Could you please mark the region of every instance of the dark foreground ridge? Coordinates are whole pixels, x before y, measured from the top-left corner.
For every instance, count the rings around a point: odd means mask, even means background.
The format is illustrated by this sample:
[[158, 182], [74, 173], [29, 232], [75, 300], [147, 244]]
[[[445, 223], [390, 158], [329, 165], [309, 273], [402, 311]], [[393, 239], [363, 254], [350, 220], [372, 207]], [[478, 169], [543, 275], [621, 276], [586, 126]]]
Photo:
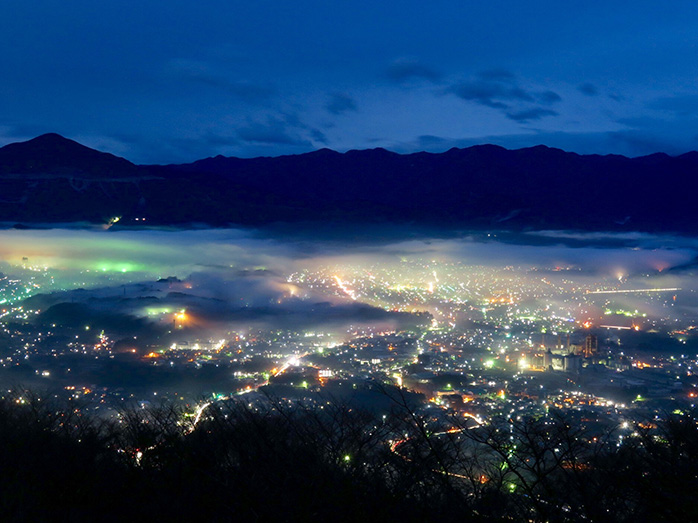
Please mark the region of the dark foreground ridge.
[[93, 150], [58, 135], [52, 134], [0, 148], [0, 221], [24, 223], [87, 221], [100, 224], [119, 216], [122, 224], [182, 225], [193, 223], [259, 226], [280, 222], [391, 223], [441, 227], [451, 230], [469, 228], [569, 228], [593, 230], [633, 230], [698, 233], [698, 206], [693, 205], [698, 186], [698, 152], [673, 157], [660, 153], [635, 159], [614, 155], [580, 155], [542, 146], [516, 150], [487, 145], [451, 150], [440, 154], [420, 153], [402, 155], [379, 149], [340, 153], [325, 149], [301, 155], [244, 159], [218, 156], [183, 165], [138, 166], [115, 156]]
[[0, 402], [0, 504], [5, 521], [309, 521], [319, 518], [341, 521], [493, 522], [497, 521], [618, 522], [697, 521], [698, 513], [693, 498], [698, 482], [693, 464], [698, 457], [698, 432], [695, 416], [681, 415], [660, 423], [638, 423], [634, 435], [619, 447], [610, 436], [612, 431], [589, 433], [576, 422], [552, 411], [540, 419], [504, 419], [474, 428], [455, 416], [448, 431], [404, 406], [381, 418], [345, 405], [328, 402], [322, 410], [270, 399], [266, 406], [235, 402], [211, 404], [197, 424], [174, 407], [124, 409], [116, 420], [85, 416], [73, 405], [59, 405], [26, 393], [6, 395]]

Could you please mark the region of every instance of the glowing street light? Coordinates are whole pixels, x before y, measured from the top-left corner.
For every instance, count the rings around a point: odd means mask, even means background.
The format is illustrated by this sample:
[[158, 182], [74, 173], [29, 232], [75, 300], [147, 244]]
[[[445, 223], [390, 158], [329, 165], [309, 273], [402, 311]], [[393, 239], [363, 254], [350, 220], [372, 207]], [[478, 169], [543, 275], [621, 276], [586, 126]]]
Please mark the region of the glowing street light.
[[[183, 328], [183, 327], [182, 323], [186, 321], [187, 319], [186, 311], [185, 309], [181, 309], [178, 313], [175, 313], [174, 318], [174, 328]], [[178, 320], [181, 323], [177, 324]]]

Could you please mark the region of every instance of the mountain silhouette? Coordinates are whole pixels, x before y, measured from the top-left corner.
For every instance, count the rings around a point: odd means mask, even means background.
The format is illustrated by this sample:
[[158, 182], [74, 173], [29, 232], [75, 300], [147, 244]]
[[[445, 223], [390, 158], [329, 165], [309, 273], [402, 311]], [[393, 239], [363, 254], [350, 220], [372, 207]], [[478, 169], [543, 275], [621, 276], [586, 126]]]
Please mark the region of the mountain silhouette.
[[54, 133], [48, 133], [25, 142], [10, 144], [0, 148], [0, 174], [33, 174], [79, 176], [108, 177], [138, 176], [140, 169], [129, 161], [111, 154], [97, 151]]
[[121, 158], [90, 149], [70, 140], [52, 134], [0, 148], [0, 220], [27, 223], [77, 220], [99, 222], [120, 215], [123, 223], [137, 223], [145, 218], [150, 224], [264, 225], [274, 223], [325, 223], [366, 224], [387, 223], [431, 226], [449, 229], [478, 228], [569, 228], [593, 230], [628, 230], [698, 232], [698, 208], [693, 201], [698, 188], [698, 152], [672, 157], [662, 153], [636, 158], [613, 155], [581, 155], [543, 146], [512, 150], [493, 145], [483, 145], [437, 153], [398, 154], [384, 149], [356, 150], [341, 153], [326, 149], [298, 155], [246, 159], [218, 156], [183, 165], [137, 166]]

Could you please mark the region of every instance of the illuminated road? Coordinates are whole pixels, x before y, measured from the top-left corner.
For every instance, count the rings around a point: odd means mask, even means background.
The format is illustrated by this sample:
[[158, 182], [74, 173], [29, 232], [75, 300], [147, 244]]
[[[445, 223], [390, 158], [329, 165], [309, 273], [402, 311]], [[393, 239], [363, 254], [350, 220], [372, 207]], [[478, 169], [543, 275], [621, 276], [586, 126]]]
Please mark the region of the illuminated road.
[[659, 292], [670, 292], [681, 291], [681, 288], [660, 288], [656, 289], [641, 289], [619, 290], [608, 290], [588, 291], [587, 294], [615, 294], [636, 293]]
[[209, 407], [213, 402], [208, 402], [206, 403], [201, 405], [197, 408], [192, 428], [190, 432], [193, 432], [197, 424], [198, 424], [205, 409]]
[[[215, 400], [199, 405], [195, 411], [193, 424], [188, 432], [190, 434], [195, 430], [202, 417], [205, 410], [215, 402], [229, 400], [232, 396], [219, 396]], [[298, 366], [303, 358], [310, 354], [310, 351], [309, 351], [298, 356], [292, 356], [278, 369], [271, 375], [275, 377], [279, 376], [285, 372], [288, 368]], [[250, 392], [255, 391], [269, 383], [267, 380], [247, 389], [239, 392], [236, 394], [239, 395], [246, 394]]]
[[335, 275], [334, 278], [337, 283], [338, 287], [348, 296], [353, 300], [357, 300], [357, 297], [355, 291], [348, 287], [349, 286], [338, 277], [340, 276]]
[[[401, 455], [398, 451], [398, 447], [409, 441], [412, 438], [405, 438], [401, 440], [390, 442], [390, 451], [407, 461], [411, 461], [406, 457]], [[461, 428], [455, 427], [448, 430], [432, 434], [428, 437], [435, 437], [451, 434], [461, 433], [467, 430], [470, 430], [476, 427], [463, 427]], [[434, 469], [433, 471], [445, 475], [462, 479], [472, 479], [467, 476], [460, 474]], [[480, 417], [469, 413], [464, 413], [463, 415], [472, 419], [476, 422], [478, 428], [486, 423]]]

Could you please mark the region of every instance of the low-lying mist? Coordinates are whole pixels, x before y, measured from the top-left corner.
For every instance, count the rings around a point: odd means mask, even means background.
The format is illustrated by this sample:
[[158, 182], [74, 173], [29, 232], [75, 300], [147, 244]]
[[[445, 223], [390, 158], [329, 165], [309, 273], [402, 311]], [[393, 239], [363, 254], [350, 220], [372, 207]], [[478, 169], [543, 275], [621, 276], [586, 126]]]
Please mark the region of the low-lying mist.
[[[289, 275], [308, 272], [344, 275], [365, 273], [371, 279], [377, 270], [407, 285], [429, 285], [439, 281], [438, 273], [451, 273], [449, 285], [463, 284], [469, 270], [507, 270], [531, 281], [543, 278], [586, 284], [623, 281], [626, 286], [681, 288], [685, 295], [680, 304], [685, 314], [698, 311], [694, 263], [698, 256], [697, 239], [641, 234], [581, 233], [549, 231], [513, 235], [503, 232], [481, 233], [447, 237], [417, 235], [407, 228], [382, 231], [379, 241], [368, 232], [313, 235], [311, 231], [296, 231], [283, 235], [262, 231], [232, 229], [170, 230], [111, 230], [80, 229], [0, 230], [0, 271], [10, 277], [33, 279], [35, 285], [27, 287], [27, 306], [42, 313], [41, 319], [55, 323], [86, 322], [109, 325], [133, 336], [178, 326], [176, 314], [182, 314], [179, 327], [198, 334], [229, 329], [310, 329], [341, 330], [366, 326], [398, 328], [424, 322], [426, 317], [417, 317], [365, 296], [354, 296], [333, 284], [307, 285], [291, 281]], [[613, 298], [624, 307], [634, 307], [635, 298], [630, 295]]]

